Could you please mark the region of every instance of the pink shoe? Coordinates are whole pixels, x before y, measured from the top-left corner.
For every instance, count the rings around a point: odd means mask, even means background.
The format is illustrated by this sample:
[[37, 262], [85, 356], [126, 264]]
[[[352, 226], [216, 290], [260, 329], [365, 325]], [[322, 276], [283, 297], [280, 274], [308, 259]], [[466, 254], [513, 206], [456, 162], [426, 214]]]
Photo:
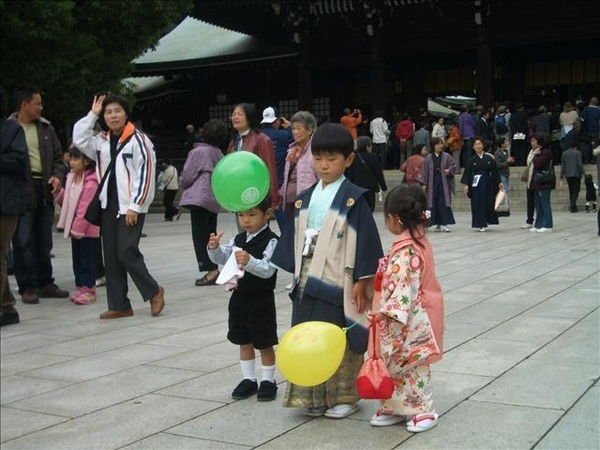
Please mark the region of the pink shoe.
[[70, 295], [70, 301], [75, 302], [75, 299], [81, 295], [82, 293], [82, 289], [81, 287], [77, 287], [74, 293]]
[[91, 288], [83, 287], [79, 295], [75, 297], [73, 301], [77, 304], [83, 305], [88, 304], [95, 301], [96, 299], [95, 291], [95, 287]]

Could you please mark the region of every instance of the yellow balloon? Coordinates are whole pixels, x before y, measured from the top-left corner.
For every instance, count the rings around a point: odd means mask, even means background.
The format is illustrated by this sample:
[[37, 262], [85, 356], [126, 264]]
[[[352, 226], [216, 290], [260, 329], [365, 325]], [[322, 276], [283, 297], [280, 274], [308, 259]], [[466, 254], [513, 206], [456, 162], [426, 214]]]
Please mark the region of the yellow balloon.
[[346, 335], [342, 328], [330, 323], [318, 321], [309, 321], [293, 326], [282, 338], [278, 346], [277, 355], [277, 364], [281, 372], [287, 380], [294, 384], [306, 387], [315, 386], [324, 382], [332, 376], [340, 366], [346, 346]]

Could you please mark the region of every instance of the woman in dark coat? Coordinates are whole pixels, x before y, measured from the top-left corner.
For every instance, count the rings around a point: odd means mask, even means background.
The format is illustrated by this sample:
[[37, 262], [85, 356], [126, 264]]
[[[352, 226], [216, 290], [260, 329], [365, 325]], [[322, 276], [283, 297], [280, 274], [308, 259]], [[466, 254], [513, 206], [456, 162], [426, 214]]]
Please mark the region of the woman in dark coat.
[[372, 147], [372, 142], [370, 138], [366, 136], [359, 136], [356, 142], [356, 155], [351, 165], [348, 169], [346, 173], [347, 178], [355, 184], [369, 190], [365, 197], [372, 213], [374, 211], [375, 201], [375, 194], [380, 191], [386, 191], [387, 187], [381, 167], [377, 156], [371, 153]]
[[0, 307], [0, 326], [19, 323], [19, 315], [15, 307], [15, 299], [10, 288], [7, 276], [7, 259], [10, 243], [16, 228], [19, 216], [25, 214], [25, 203], [23, 191], [24, 179], [28, 162], [28, 153], [23, 128], [14, 120], [6, 119], [7, 105], [6, 92], [0, 86], [0, 104], [1, 108], [0, 115], [1, 119], [0, 126]]
[[547, 137], [542, 134], [535, 134], [531, 139], [531, 144], [533, 151], [533, 158], [532, 162], [533, 172], [529, 188], [533, 191], [534, 195], [535, 214], [536, 218], [534, 225], [530, 230], [540, 232], [552, 232], [553, 224], [550, 196], [552, 189], [555, 189], [556, 184], [556, 180], [555, 176], [548, 180], [544, 181], [538, 181], [535, 175], [550, 168], [550, 164], [553, 164], [551, 151], [548, 147]]
[[431, 212], [430, 225], [436, 225], [435, 231], [440, 231], [449, 232], [450, 230], [447, 225], [456, 224], [451, 207], [451, 195], [454, 190], [454, 176], [456, 169], [456, 163], [452, 156], [444, 151], [444, 141], [440, 138], [436, 137], [431, 139], [431, 145], [433, 152], [425, 157], [419, 178], [419, 182], [424, 188], [427, 194], [428, 200], [428, 208]]
[[473, 149], [475, 153], [468, 160], [461, 181], [464, 185], [464, 193], [471, 198], [472, 224], [472, 228], [478, 228], [481, 233], [487, 231], [488, 224], [499, 224], [498, 217], [495, 211], [495, 197], [499, 189], [503, 188], [499, 175], [495, 161], [492, 155], [486, 153], [483, 139], [477, 136], [473, 140]]

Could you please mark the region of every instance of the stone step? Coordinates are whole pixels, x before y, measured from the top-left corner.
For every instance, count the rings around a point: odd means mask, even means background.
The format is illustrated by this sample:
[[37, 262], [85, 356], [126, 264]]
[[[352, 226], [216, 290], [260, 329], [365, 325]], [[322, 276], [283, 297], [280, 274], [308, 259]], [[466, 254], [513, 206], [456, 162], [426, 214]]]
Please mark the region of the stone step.
[[[511, 169], [509, 198], [512, 211], [526, 211], [526, 189], [525, 184], [520, 179], [520, 174], [524, 168], [518, 167]], [[569, 207], [569, 194], [565, 182], [565, 187], [561, 189], [557, 185], [557, 189], [553, 190], [551, 197], [552, 208], [557, 211], [568, 211]], [[453, 211], [470, 211], [470, 199], [463, 194], [461, 184], [457, 181], [455, 195], [452, 196], [452, 207]], [[396, 170], [385, 170], [384, 175], [388, 189], [389, 189], [401, 183], [404, 176], [403, 172]], [[150, 208], [150, 213], [159, 213], [164, 211], [164, 206], [162, 205], [163, 193], [157, 192], [154, 200]], [[578, 202], [580, 210], [584, 210], [585, 200], [585, 188], [582, 177], [581, 190]], [[591, 174], [597, 183], [597, 171], [595, 165], [584, 165], [585, 173]], [[382, 211], [382, 203], [376, 202], [376, 211]], [[180, 190], [175, 199], [175, 204], [178, 204], [181, 194]], [[558, 177], [560, 173], [560, 166], [555, 166], [555, 171]], [[457, 176], [458, 181], [461, 176]]]

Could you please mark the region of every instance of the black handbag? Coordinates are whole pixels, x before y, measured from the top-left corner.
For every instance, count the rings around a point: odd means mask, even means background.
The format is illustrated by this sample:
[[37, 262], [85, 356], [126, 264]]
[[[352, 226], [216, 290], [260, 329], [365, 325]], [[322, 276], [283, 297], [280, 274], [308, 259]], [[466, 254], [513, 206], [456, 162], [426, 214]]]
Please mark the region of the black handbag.
[[535, 171], [534, 176], [534, 183], [545, 183], [549, 181], [554, 181], [556, 178], [553, 162], [551, 159], [548, 168], [539, 171]]
[[102, 208], [100, 197], [101, 192], [108, 177], [115, 164], [115, 162], [119, 154], [122, 149], [132, 137], [132, 135], [122, 142], [117, 150], [116, 155], [109, 164], [105, 172], [94, 196], [90, 202], [83, 218], [90, 223], [97, 226], [101, 226]]
[[116, 158], [113, 158], [110, 163], [105, 172], [94, 196], [90, 202], [83, 218], [90, 223], [97, 226], [101, 226], [102, 207], [100, 199], [100, 195], [102, 191], [104, 185], [114, 165]]

